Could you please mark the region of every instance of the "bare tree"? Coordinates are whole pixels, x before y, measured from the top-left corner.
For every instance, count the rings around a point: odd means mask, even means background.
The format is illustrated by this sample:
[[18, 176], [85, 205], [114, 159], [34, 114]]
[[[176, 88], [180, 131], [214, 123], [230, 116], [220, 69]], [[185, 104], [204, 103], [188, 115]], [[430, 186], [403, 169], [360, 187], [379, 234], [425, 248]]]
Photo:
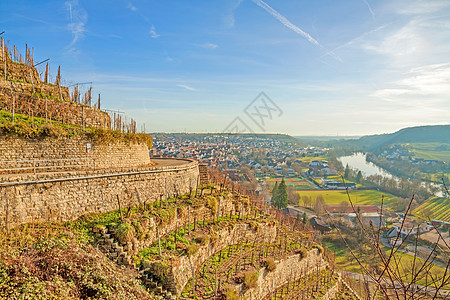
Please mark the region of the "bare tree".
[[[404, 233], [405, 223], [408, 213], [414, 200], [414, 194], [411, 198], [407, 207], [398, 232], [393, 241], [393, 246], [386, 252], [382, 241], [381, 232], [381, 228], [375, 229], [372, 224], [365, 226], [353, 203], [347, 188], [347, 196], [351, 207], [356, 216], [356, 225], [361, 232], [368, 246], [370, 246], [376, 257], [369, 262], [362, 256], [357, 253], [347, 242], [338, 226], [334, 224], [341, 238], [344, 242], [352, 256], [357, 262], [363, 272], [362, 277], [367, 284], [375, 287], [373, 292], [366, 288], [365, 299], [375, 299], [380, 293], [384, 299], [435, 299], [443, 297], [441, 291], [450, 284], [450, 257], [446, 264], [443, 273], [435, 272], [435, 256], [436, 250], [440, 241], [444, 241], [447, 250], [450, 251], [450, 246], [446, 243], [438, 229], [435, 228], [439, 236], [438, 240], [433, 244], [432, 248], [427, 257], [423, 259], [418, 259], [418, 234], [415, 235], [414, 242], [414, 250], [413, 261], [409, 263], [404, 262], [398, 252], [407, 239], [410, 238], [411, 232]], [[381, 200], [381, 207], [380, 224], [383, 212], [384, 197]], [[342, 179], [345, 185], [344, 177]]]

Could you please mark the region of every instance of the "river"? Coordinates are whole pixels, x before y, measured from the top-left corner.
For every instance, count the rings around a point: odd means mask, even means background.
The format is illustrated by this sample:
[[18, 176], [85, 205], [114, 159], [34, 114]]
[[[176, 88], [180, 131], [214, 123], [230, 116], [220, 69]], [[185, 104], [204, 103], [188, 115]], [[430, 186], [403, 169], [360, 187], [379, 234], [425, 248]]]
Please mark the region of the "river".
[[[392, 174], [386, 170], [378, 166], [373, 163], [366, 160], [366, 154], [359, 152], [348, 156], [343, 156], [338, 158], [344, 167], [348, 164], [348, 166], [352, 169], [360, 170], [364, 177], [375, 175], [381, 175], [385, 177], [392, 178], [399, 180], [400, 178]], [[441, 185], [433, 183], [431, 184], [439, 188], [439, 192], [436, 193], [436, 197], [437, 196], [443, 197], [442, 189]], [[425, 181], [421, 183], [425, 186]]]
[[344, 167], [348, 164], [351, 169], [355, 169], [360, 170], [364, 177], [375, 175], [381, 175], [385, 177], [399, 179], [387, 171], [379, 167], [373, 163], [366, 160], [366, 154], [362, 153], [363, 152], [359, 152], [352, 155], [339, 157], [338, 159]]

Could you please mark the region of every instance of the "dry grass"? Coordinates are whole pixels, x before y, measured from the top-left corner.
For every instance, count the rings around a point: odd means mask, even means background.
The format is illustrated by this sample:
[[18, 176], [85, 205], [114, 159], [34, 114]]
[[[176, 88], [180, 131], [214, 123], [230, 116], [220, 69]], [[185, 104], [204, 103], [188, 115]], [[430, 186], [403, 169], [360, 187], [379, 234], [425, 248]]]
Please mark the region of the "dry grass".
[[136, 279], [131, 270], [127, 271], [120, 269], [99, 250], [88, 243], [83, 235], [72, 231], [62, 226], [50, 225], [44, 225], [33, 228], [24, 226], [12, 231], [9, 238], [3, 235], [0, 244], [0, 299], [148, 299], [149, 295]]

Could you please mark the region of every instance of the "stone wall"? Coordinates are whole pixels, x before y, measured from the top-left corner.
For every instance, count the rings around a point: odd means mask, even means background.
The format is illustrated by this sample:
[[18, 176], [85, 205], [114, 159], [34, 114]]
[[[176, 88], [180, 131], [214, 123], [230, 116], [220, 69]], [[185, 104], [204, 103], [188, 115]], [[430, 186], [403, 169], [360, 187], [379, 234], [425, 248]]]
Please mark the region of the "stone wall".
[[17, 82], [13, 81], [8, 81], [0, 80], [0, 93], [2, 96], [11, 97], [11, 91], [18, 97], [31, 97], [33, 94], [33, 85], [34, 87], [34, 92], [37, 94], [41, 94], [46, 95], [50, 98], [57, 99], [61, 99], [66, 101], [70, 100], [69, 88], [62, 86], [60, 87], [56, 85], [42, 83], [38, 83], [34, 82], [33, 84], [29, 83], [30, 79], [29, 77], [28, 82], [24, 81]]
[[[53, 171], [68, 171], [84, 169], [129, 168], [144, 166], [148, 166], [150, 163], [149, 151], [146, 145], [141, 143], [123, 142], [104, 144], [80, 135], [77, 135], [72, 137], [35, 139], [29, 139], [4, 136], [0, 137], [0, 173], [15, 173], [27, 170], [10, 170], [13, 169], [28, 168], [28, 172], [33, 172], [35, 169], [37, 173]], [[91, 147], [90, 154], [87, 153], [87, 146], [89, 143]]]
[[[4, 79], [4, 65], [0, 50], [0, 110], [11, 111], [13, 106], [12, 95], [16, 96], [15, 97], [14, 109], [16, 113], [45, 118], [70, 124], [82, 126], [84, 121], [85, 125], [89, 127], [98, 127], [109, 128], [111, 121], [109, 115], [105, 112], [97, 108], [72, 102], [71, 103], [69, 89], [66, 87], [43, 82], [39, 79], [39, 74], [36, 68], [23, 64], [15, 63], [7, 56], [6, 77], [6, 82]], [[35, 95], [41, 95], [37, 97], [31, 97]]]
[[12, 227], [22, 223], [35, 222], [66, 221], [75, 219], [85, 214], [105, 212], [118, 209], [118, 197], [123, 208], [145, 202], [155, 201], [165, 194], [165, 186], [169, 196], [190, 192], [190, 187], [195, 187], [196, 181], [199, 175], [197, 162], [185, 160], [179, 160], [179, 164], [167, 166], [163, 166], [117, 170], [112, 171], [107, 169], [94, 171], [84, 171], [61, 173], [53, 173], [42, 175], [37, 181], [27, 182], [31, 175], [25, 175], [3, 176], [0, 185], [0, 227]]
[[[175, 217], [159, 229], [161, 238], [162, 237], [175, 230], [184, 226], [188, 225], [189, 219], [189, 213], [192, 230], [194, 221], [198, 222], [204, 219], [206, 220], [210, 220], [216, 217], [219, 212], [222, 215], [229, 215], [230, 213], [234, 215], [242, 211], [241, 201], [233, 201], [233, 195], [230, 193], [227, 197], [220, 196], [218, 203], [218, 210], [212, 213], [211, 209], [202, 204], [198, 206], [195, 202], [189, 209], [188, 213], [188, 206], [183, 206], [180, 211], [178, 211]], [[157, 240], [157, 235], [156, 228], [157, 224], [155, 219], [152, 217], [148, 219], [146, 235], [146, 240], [134, 241], [134, 243], [129, 243], [123, 246], [127, 248], [127, 251], [133, 254], [137, 254], [141, 250], [147, 247], [151, 247]], [[192, 186], [194, 187], [196, 183]]]
[[[218, 232], [218, 239], [198, 248], [197, 252], [192, 257], [186, 256], [181, 256], [172, 262], [172, 266], [164, 283], [164, 287], [168, 290], [174, 293], [180, 294], [183, 290], [188, 281], [192, 278], [192, 274], [206, 261], [213, 255], [228, 246], [238, 244], [246, 241], [259, 240], [263, 240], [269, 243], [274, 242], [277, 234], [277, 230], [275, 226], [270, 226], [266, 224], [261, 224], [258, 230], [252, 230], [249, 224], [240, 223], [242, 224], [237, 224], [232, 228], [224, 228]], [[150, 269], [160, 269], [160, 262], [154, 262], [149, 265]]]
[[236, 285], [236, 287], [243, 299], [254, 300], [264, 299], [264, 297], [274, 291], [279, 287], [296, 278], [303, 276], [309, 272], [318, 268], [316, 267], [322, 268], [327, 266], [327, 263], [323, 260], [322, 256], [317, 249], [313, 249], [308, 252], [307, 258], [302, 258], [300, 254], [291, 256], [281, 261], [277, 262], [275, 270], [271, 272], [264, 268], [259, 269], [259, 275], [256, 288], [248, 289], [244, 289], [243, 284]]
[[[110, 128], [111, 123], [109, 115], [105, 112], [95, 107], [80, 104], [70, 101], [69, 90], [65, 87], [61, 87], [61, 94], [58, 86], [43, 84], [35, 86], [35, 93], [41, 93], [48, 95], [47, 99], [36, 97], [31, 97], [33, 88], [31, 84], [27, 83], [5, 81], [0, 79], [0, 110], [12, 112], [13, 102], [12, 95], [15, 95], [14, 104], [15, 113], [50, 119], [54, 121], [59, 121], [68, 124], [83, 126], [83, 120], [86, 127], [93, 127]], [[59, 100], [62, 96], [64, 101]]]

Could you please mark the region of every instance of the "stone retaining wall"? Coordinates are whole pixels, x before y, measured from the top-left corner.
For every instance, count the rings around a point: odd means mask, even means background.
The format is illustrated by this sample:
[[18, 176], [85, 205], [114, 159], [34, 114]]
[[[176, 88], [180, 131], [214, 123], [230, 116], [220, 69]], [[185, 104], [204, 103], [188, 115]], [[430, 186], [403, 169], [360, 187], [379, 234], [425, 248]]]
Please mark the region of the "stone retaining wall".
[[[264, 224], [260, 224], [259, 230], [254, 230], [247, 224], [237, 224], [232, 228], [224, 228], [217, 233], [218, 237], [215, 241], [211, 241], [207, 245], [199, 246], [198, 250], [192, 257], [186, 256], [180, 256], [173, 262], [168, 275], [165, 280], [164, 287], [165, 288], [173, 293], [180, 294], [183, 290], [188, 281], [192, 278], [192, 274], [206, 261], [213, 255], [226, 247], [247, 241], [258, 240], [263, 240], [269, 243], [274, 242], [276, 238], [277, 232], [276, 226], [271, 226]], [[154, 269], [156, 270], [161, 268], [161, 262], [158, 261], [150, 263], [150, 272]]]
[[186, 193], [195, 186], [199, 174], [198, 163], [186, 160], [180, 160], [180, 164], [175, 166], [131, 169], [127, 172], [114, 173], [110, 170], [105, 170], [89, 172], [73, 172], [69, 174], [48, 174], [37, 182], [24, 183], [23, 179], [30, 175], [18, 175], [13, 178], [23, 183], [9, 186], [0, 183], [0, 227], [12, 227], [23, 223], [36, 222], [66, 221], [75, 219], [84, 214], [110, 211], [118, 208], [118, 197], [123, 208], [145, 202], [155, 201], [165, 194], [165, 186], [169, 196]]
[[[86, 127], [93, 127], [110, 128], [111, 122], [109, 115], [105, 112], [95, 107], [80, 104], [70, 101], [68, 89], [61, 87], [61, 95], [59, 92], [59, 88], [56, 86], [43, 85], [39, 87], [35, 87], [35, 92], [38, 96], [40, 92], [45, 95], [48, 95], [43, 98], [39, 97], [32, 97], [32, 85], [27, 83], [13, 83], [0, 80], [0, 110], [11, 112], [14, 105], [14, 110], [16, 114], [22, 114], [36, 117], [45, 118], [55, 121], [59, 121], [65, 124], [77, 125], [83, 127], [83, 120]], [[13, 101], [12, 94], [15, 95], [14, 102]], [[64, 101], [58, 100], [62, 96]], [[58, 98], [53, 99], [49, 97]]]
[[[34, 139], [28, 139], [4, 136], [0, 138], [0, 172], [4, 169], [29, 168], [27, 172], [32, 172], [35, 166], [36, 172], [62, 171], [67, 171], [81, 169], [91, 169], [120, 168], [122, 167], [131, 168], [150, 164], [149, 148], [144, 143], [123, 142], [119, 142], [104, 144], [80, 135], [74, 137]], [[22, 170], [12, 171], [4, 171], [3, 173], [15, 173]], [[87, 152], [90, 144], [90, 154]]]
[[[13, 94], [15, 98], [14, 109], [16, 113], [45, 118], [46, 116], [50, 119], [70, 124], [82, 126], [84, 121], [85, 125], [89, 127], [97, 127], [110, 128], [110, 118], [107, 113], [95, 107], [80, 104], [70, 101], [70, 97], [69, 88], [48, 83], [41, 81], [37, 69], [27, 65], [12, 62], [11, 58], [7, 57], [6, 62], [7, 66], [6, 77], [6, 82], [4, 79], [4, 65], [0, 50], [0, 57], [2, 62], [0, 65], [0, 110], [12, 112], [13, 103], [12, 100]], [[95, 97], [92, 101], [95, 103], [97, 101]]]
[[316, 270], [317, 267], [322, 268], [327, 266], [327, 263], [323, 260], [322, 256], [317, 249], [313, 249], [308, 252], [307, 258], [302, 258], [300, 254], [294, 255], [277, 263], [276, 269], [271, 272], [264, 268], [260, 269], [256, 288], [248, 289], [244, 290], [243, 284], [236, 285], [236, 287], [243, 299], [254, 300], [264, 299], [264, 297], [274, 291], [279, 287], [296, 278], [298, 278], [306, 274], [312, 270]]
[[[189, 209], [189, 212], [187, 206], [183, 206], [180, 211], [178, 211], [175, 217], [159, 229], [160, 237], [163, 237], [169, 233], [177, 229], [188, 225], [190, 214], [191, 231], [194, 227], [194, 221], [211, 220], [217, 217], [217, 214], [226, 215], [230, 214], [235, 215], [241, 211], [242, 206], [240, 201], [232, 201], [233, 197], [231, 193], [227, 197], [219, 196], [218, 207], [219, 208], [216, 212], [212, 212], [211, 209], [202, 204], [198, 206], [195, 202]], [[151, 217], [146, 225], [147, 230], [145, 240], [131, 242], [126, 245], [124, 245], [131, 254], [136, 254], [141, 250], [147, 247], [151, 247], [157, 240], [157, 234], [156, 229], [157, 225], [155, 219]]]

